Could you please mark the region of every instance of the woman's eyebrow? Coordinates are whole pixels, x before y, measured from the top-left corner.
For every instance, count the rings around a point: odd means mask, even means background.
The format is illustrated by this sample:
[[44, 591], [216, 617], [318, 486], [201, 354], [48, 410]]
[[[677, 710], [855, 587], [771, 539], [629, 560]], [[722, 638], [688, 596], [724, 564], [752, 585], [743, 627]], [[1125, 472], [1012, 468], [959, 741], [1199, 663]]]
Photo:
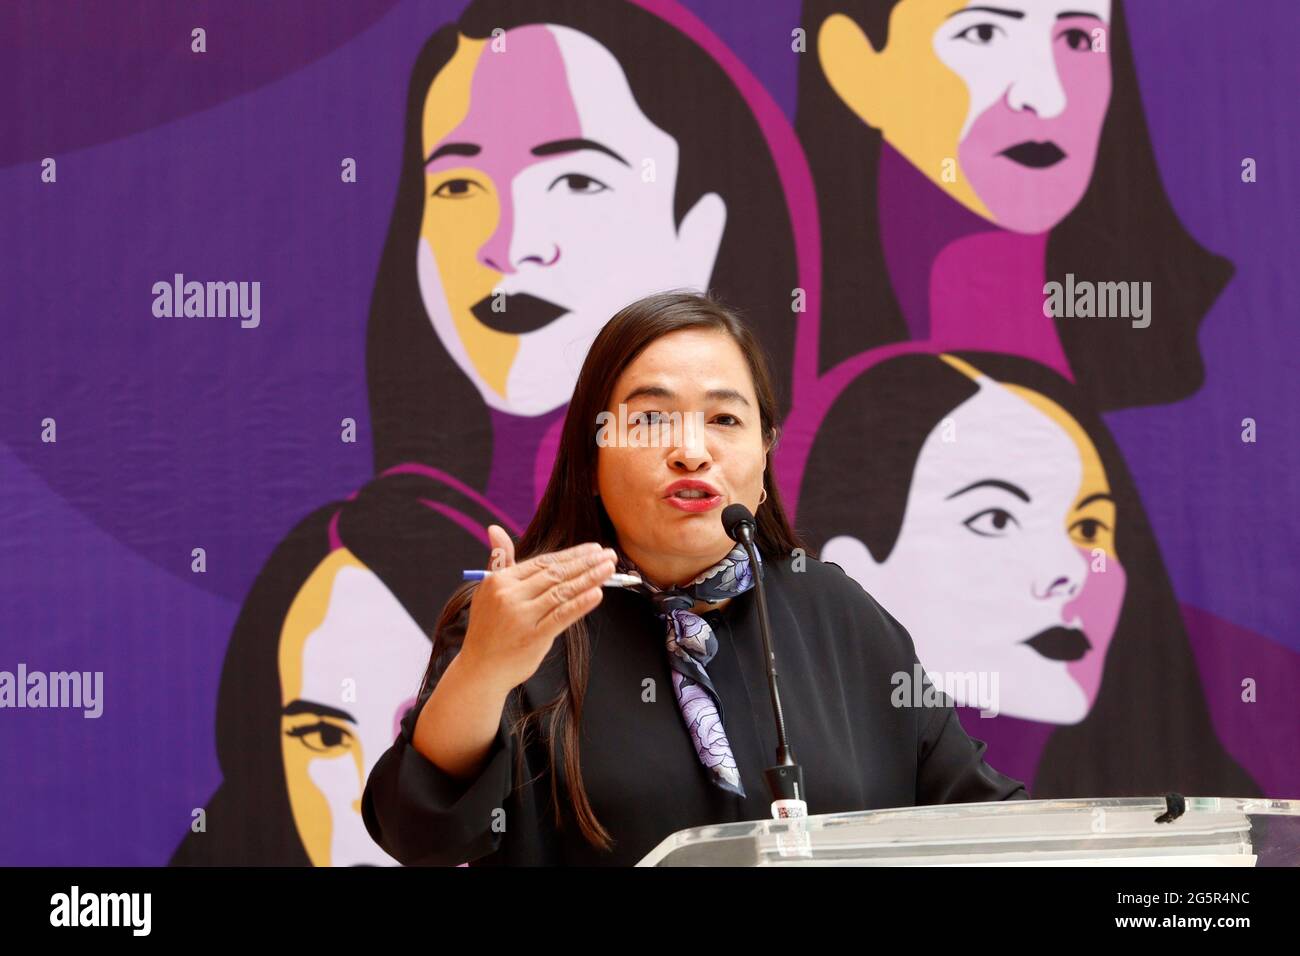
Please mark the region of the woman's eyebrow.
[[948, 18], [964, 13], [979, 12], [990, 13], [1016, 19], [1023, 19], [1025, 15], [1023, 11], [1014, 10], [987, 6], [975, 6], [973, 7], [965, 7], [949, 14]]
[[1028, 504], [1031, 500], [1030, 496], [1022, 489], [1011, 483], [996, 479], [985, 479], [975, 482], [947, 496], [944, 500], [948, 500], [980, 487], [994, 487], [1008, 492], [1020, 498]]
[[440, 146], [433, 151], [426, 161], [427, 165], [444, 156], [452, 155], [461, 156], [475, 156], [482, 152], [482, 147], [476, 144], [467, 143], [447, 143]]
[[[596, 141], [582, 138], [572, 138], [542, 143], [532, 148], [530, 152], [536, 156], [546, 156], [561, 153], [585, 150], [594, 150], [605, 154], [626, 166], [630, 166], [627, 160], [612, 149]], [[445, 143], [435, 149], [425, 161], [426, 166], [445, 156], [478, 156], [482, 151], [482, 146], [466, 142]]]
[[1098, 492], [1086, 497], [1074, 506], [1074, 510], [1078, 511], [1094, 501], [1101, 500], [1105, 500], [1114, 503], [1114, 498], [1109, 492]]
[[285, 706], [282, 712], [282, 716], [293, 716], [304, 713], [312, 714], [323, 717], [330, 717], [345, 720], [356, 725], [356, 719], [348, 712], [312, 701], [297, 699]]
[[734, 401], [746, 406], [750, 404], [743, 394], [734, 389], [711, 389], [705, 393], [706, 399], [713, 401]]
[[613, 150], [596, 141], [582, 138], [573, 138], [544, 143], [532, 148], [531, 153], [537, 156], [545, 156], [559, 153], [583, 150], [594, 150], [606, 154], [626, 166], [630, 166], [626, 159]]
[[[640, 397], [650, 397], [671, 400], [678, 398], [676, 393], [662, 385], [645, 385], [633, 389], [623, 400], [624, 404], [630, 403], [633, 399]], [[705, 394], [705, 399], [712, 401], [735, 401], [748, 407], [750, 404], [743, 394], [734, 389], [710, 389]]]
[[622, 400], [624, 404], [629, 403], [634, 399], [640, 397], [646, 397], [668, 399], [672, 399], [676, 397], [675, 393], [665, 387], [658, 385], [643, 385], [634, 389]]

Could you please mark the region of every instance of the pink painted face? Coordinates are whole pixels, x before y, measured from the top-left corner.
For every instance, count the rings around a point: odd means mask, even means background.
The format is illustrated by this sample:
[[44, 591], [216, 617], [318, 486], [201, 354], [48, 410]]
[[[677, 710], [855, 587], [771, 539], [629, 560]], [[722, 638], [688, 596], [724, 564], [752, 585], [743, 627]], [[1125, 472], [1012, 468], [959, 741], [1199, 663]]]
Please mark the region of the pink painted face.
[[[928, 435], [917, 461], [898, 538], [886, 559], [878, 563], [863, 543], [849, 535], [830, 539], [821, 554], [846, 570], [910, 631], [920, 660], [931, 676], [954, 688], [958, 703], [1025, 719], [1064, 724], [1080, 722], [1094, 706], [1126, 591], [1126, 575], [1114, 548], [1115, 508], [1097, 451], [1078, 424], [1063, 409], [1034, 392], [979, 377], [980, 391], [957, 408]], [[982, 701], [954, 677], [977, 674], [994, 699]]]
[[530, 24], [483, 41], [460, 38], [457, 51], [430, 86], [424, 109], [425, 200], [416, 257], [422, 298], [435, 332], [487, 405], [517, 415], [540, 415], [568, 401], [589, 346], [608, 319], [630, 301], [660, 290], [708, 287], [726, 220], [726, 206], [716, 193], [704, 194], [677, 223], [674, 206], [679, 150], [674, 138], [645, 117], [615, 56], [591, 37], [563, 26]]
[[958, 140], [958, 165], [991, 218], [1004, 227], [1020, 233], [1040, 233], [1055, 227], [1079, 203], [1091, 179], [1111, 92], [1111, 65], [1108, 51], [1110, 0], [1009, 0], [994, 7], [973, 4], [945, 19], [933, 36], [934, 50], [942, 62], [965, 82], [970, 98], [969, 110]]
[[1063, 606], [1063, 620], [1077, 621], [1077, 626], [1092, 644], [1091, 651], [1077, 660], [1067, 662], [1066, 671], [1084, 693], [1087, 712], [1094, 706], [1100, 688], [1105, 660], [1118, 623], [1127, 587], [1126, 572], [1116, 556], [1106, 554], [1104, 562], [1090, 549], [1080, 548], [1081, 553], [1089, 568], [1083, 587], [1077, 598]]

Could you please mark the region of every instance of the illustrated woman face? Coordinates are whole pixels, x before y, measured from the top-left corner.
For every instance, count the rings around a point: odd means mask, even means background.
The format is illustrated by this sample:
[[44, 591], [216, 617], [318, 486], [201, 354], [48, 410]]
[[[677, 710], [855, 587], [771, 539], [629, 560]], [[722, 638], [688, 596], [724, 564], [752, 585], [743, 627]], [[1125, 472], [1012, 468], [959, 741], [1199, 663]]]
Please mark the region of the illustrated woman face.
[[396, 865], [367, 835], [360, 808], [365, 782], [375, 762], [397, 737], [401, 718], [415, 702], [414, 691], [429, 657], [431, 643], [390, 591], [348, 551], [339, 548], [318, 567], [298, 593], [283, 626], [279, 655], [282, 695], [281, 748], [291, 806], [298, 833], [314, 866]]
[[676, 224], [673, 205], [678, 159], [677, 141], [650, 122], [637, 105], [620, 64], [608, 50], [586, 35], [558, 25], [532, 25], [510, 30], [495, 41], [460, 38], [456, 54], [431, 85], [424, 106], [425, 191], [417, 270], [424, 305], [439, 339], [491, 407], [521, 415], [538, 415], [568, 402], [586, 352], [600, 327], [626, 303], [657, 290], [707, 287], [725, 226], [726, 209], [718, 194], [707, 194]]
[[[1123, 602], [1126, 576], [1114, 548], [1116, 515], [1107, 480], [1092, 442], [1067, 413], [1037, 393], [980, 378], [981, 389], [931, 432], [918, 457], [898, 539], [886, 560], [878, 564], [860, 541], [846, 536], [829, 541], [822, 557], [843, 567], [909, 629], [922, 665], [931, 673], [987, 675], [986, 687], [997, 674], [997, 712], [1051, 723], [1075, 723], [1087, 715], [1098, 693], [1104, 662]], [[959, 682], [957, 703], [988, 708], [988, 701], [964, 699]]]
[[1057, 225], [1078, 204], [1091, 178], [1111, 93], [1109, 38], [1111, 0], [997, 0], [990, 4], [952, 0], [900, 0], [891, 15], [886, 47], [877, 53], [856, 23], [843, 14], [827, 18], [819, 36], [819, 55], [829, 83], [852, 109], [935, 183], [975, 212], [1015, 232], [1041, 233]]

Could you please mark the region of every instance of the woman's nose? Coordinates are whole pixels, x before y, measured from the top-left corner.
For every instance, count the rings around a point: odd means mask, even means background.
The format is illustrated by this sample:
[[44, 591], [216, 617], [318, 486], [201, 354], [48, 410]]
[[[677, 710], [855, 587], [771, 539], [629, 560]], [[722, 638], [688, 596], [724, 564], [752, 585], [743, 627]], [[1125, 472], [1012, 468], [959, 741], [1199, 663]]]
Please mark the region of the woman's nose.
[[479, 251], [479, 259], [486, 266], [504, 275], [514, 274], [527, 264], [543, 267], [555, 264], [560, 259], [560, 249], [553, 236], [546, 235], [550, 230], [537, 220], [538, 216], [520, 216], [512, 203], [503, 203], [500, 222], [492, 235]]
[[1047, 44], [1036, 45], [1032, 52], [1026, 51], [1019, 63], [1017, 74], [1008, 88], [1006, 96], [1008, 106], [1015, 111], [1028, 111], [1043, 119], [1053, 118], [1063, 112], [1067, 104], [1067, 96], [1058, 73], [1049, 36]]
[[1044, 598], [1060, 597], [1071, 598], [1076, 596], [1079, 589], [1078, 581], [1073, 581], [1065, 575], [1061, 575], [1053, 580], [1042, 593], [1035, 593], [1035, 597]]
[[701, 416], [693, 414], [682, 414], [681, 419], [681, 428], [672, 436], [677, 446], [671, 449], [670, 460], [672, 467], [696, 470], [712, 461], [711, 452], [708, 446]]
[[670, 460], [674, 467], [695, 470], [708, 466], [713, 459], [706, 443], [701, 437], [693, 441], [688, 441], [674, 449]]
[[695, 471], [708, 467], [711, 463], [711, 456], [704, 447], [696, 449], [681, 448], [671, 459], [671, 467]]
[[1078, 595], [1087, 574], [1087, 563], [1075, 544], [1067, 538], [1059, 541], [1053, 534], [1050, 545], [1045, 541], [1042, 549], [1035, 557], [1037, 571], [1034, 575], [1031, 586], [1034, 597], [1041, 600], [1070, 600]]

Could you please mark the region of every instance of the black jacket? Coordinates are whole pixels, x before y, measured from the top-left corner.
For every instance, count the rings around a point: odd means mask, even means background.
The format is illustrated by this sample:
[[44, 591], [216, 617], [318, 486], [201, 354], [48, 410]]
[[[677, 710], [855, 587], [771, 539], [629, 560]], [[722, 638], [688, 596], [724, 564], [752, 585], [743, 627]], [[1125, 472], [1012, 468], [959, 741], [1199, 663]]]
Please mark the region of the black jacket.
[[[506, 713], [481, 773], [470, 782], [446, 774], [411, 746], [415, 722], [428, 694], [402, 719], [400, 736], [373, 767], [363, 796], [363, 818], [372, 837], [390, 854], [406, 865], [633, 864], [674, 831], [704, 825], [770, 817], [770, 798], [761, 773], [775, 762], [776, 733], [771, 712], [755, 592], [751, 589], [707, 617], [720, 644], [707, 670], [722, 700], [722, 718], [748, 797], [732, 795], [711, 783], [694, 750], [673, 694], [664, 625], [643, 595], [611, 588], [587, 619], [591, 635], [591, 665], [579, 740], [580, 767], [593, 812], [615, 840], [612, 851], [599, 851], [584, 840], [571, 811], [562, 773], [558, 789], [564, 827], [556, 828], [545, 742], [532, 738], [525, 750], [525, 787], [514, 789], [517, 740], [509, 734]], [[810, 814], [930, 804], [1029, 798], [1023, 784], [997, 772], [982, 759], [987, 745], [965, 733], [947, 697], [937, 706], [915, 706], [898, 692], [900, 673], [911, 680], [917, 660], [911, 638], [903, 627], [836, 565], [811, 559], [765, 559], [764, 575], [788, 741], [803, 768]], [[561, 640], [523, 689], [528, 707], [551, 700], [564, 681]], [[439, 675], [459, 648], [453, 645], [440, 662]], [[462, 638], [468, 615], [463, 614], [452, 634]]]

